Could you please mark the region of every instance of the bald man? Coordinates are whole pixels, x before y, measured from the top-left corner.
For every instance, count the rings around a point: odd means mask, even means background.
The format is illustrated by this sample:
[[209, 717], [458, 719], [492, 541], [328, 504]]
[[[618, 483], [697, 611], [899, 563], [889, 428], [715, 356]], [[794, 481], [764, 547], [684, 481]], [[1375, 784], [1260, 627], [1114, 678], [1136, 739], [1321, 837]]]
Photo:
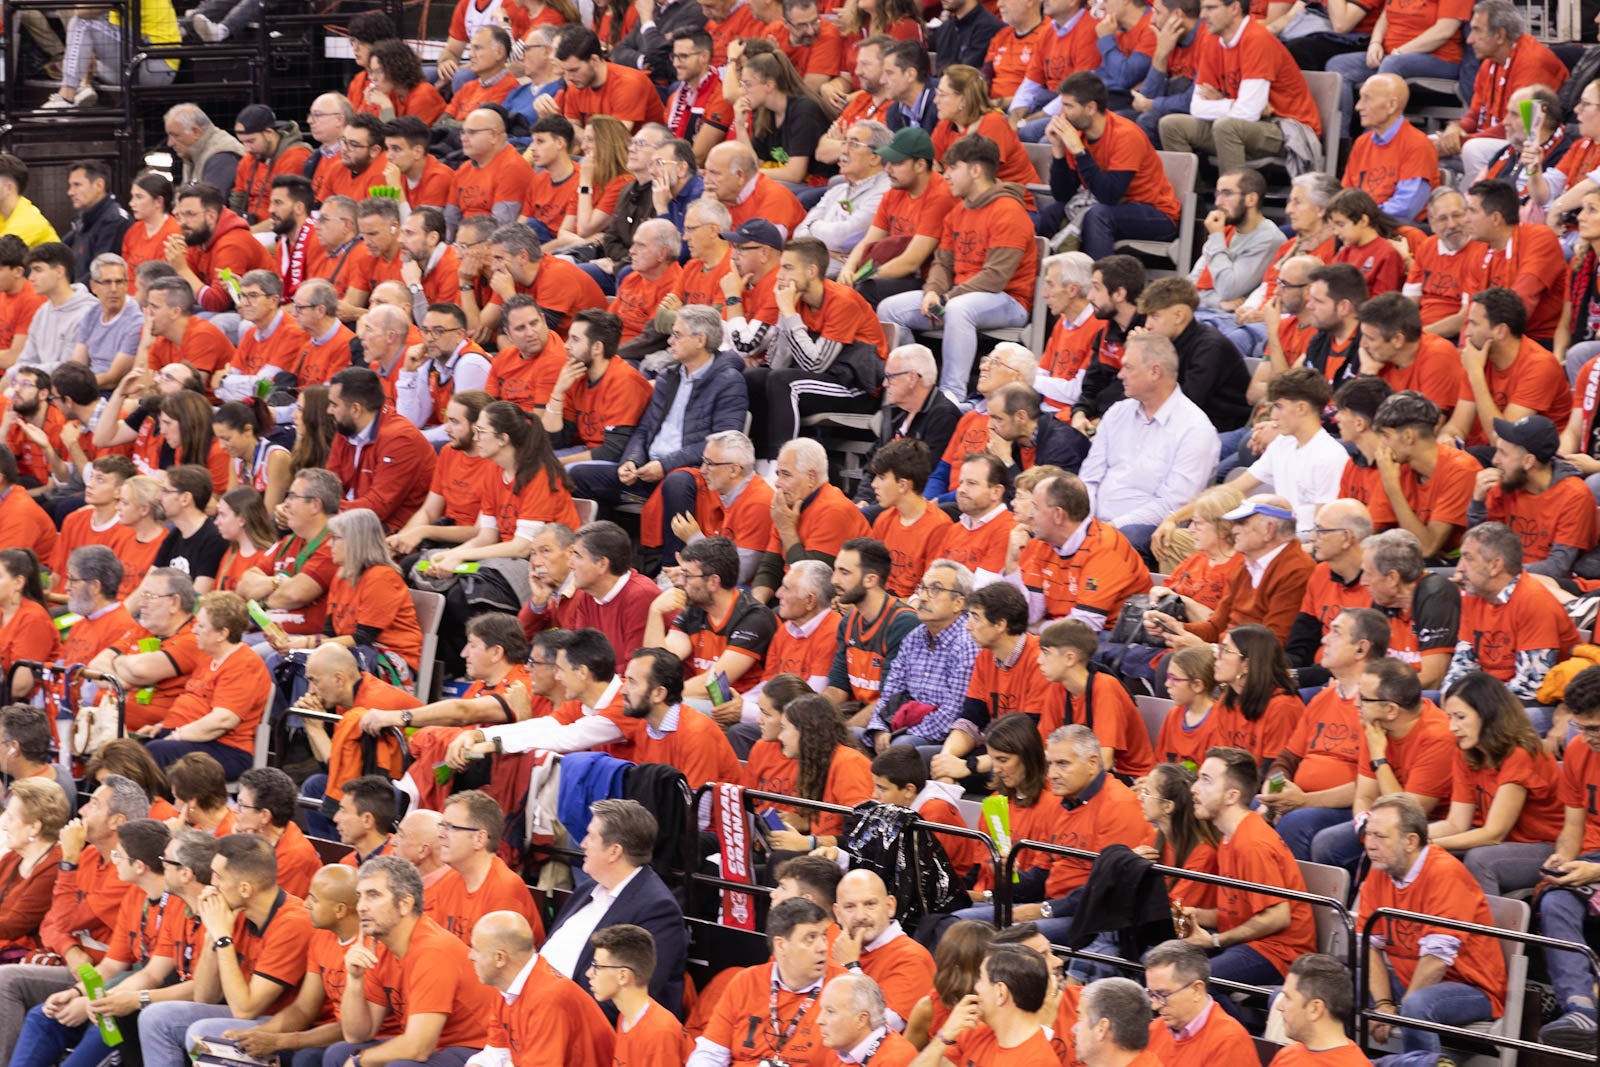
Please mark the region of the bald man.
[[863, 973], [878, 983], [888, 1007], [888, 1026], [900, 1032], [918, 1000], [931, 988], [935, 966], [929, 952], [904, 932], [894, 917], [898, 904], [877, 872], [860, 869], [848, 872], [838, 883], [833, 911], [842, 932], [832, 947], [833, 962], [853, 973]]
[[[359, 932], [357, 910], [357, 872], [353, 866], [327, 865], [317, 871], [304, 898], [314, 931], [307, 945], [307, 971], [295, 1000], [288, 1007], [261, 1023], [241, 1025], [238, 1019], [207, 1019], [190, 1027], [189, 1037], [230, 1042], [248, 1055], [266, 1058], [287, 1051], [291, 1067], [318, 1067], [325, 1049], [341, 1039], [339, 1016], [341, 995], [345, 985], [345, 954]], [[332, 1021], [319, 1026], [314, 1025], [332, 996]]]
[[1308, 546], [1316, 563], [1308, 579], [1303, 598], [1285, 646], [1292, 666], [1300, 672], [1301, 687], [1320, 686], [1328, 680], [1329, 673], [1320, 666], [1322, 643], [1332, 621], [1346, 608], [1367, 608], [1372, 606], [1371, 592], [1362, 581], [1363, 541], [1375, 531], [1369, 508], [1356, 499], [1340, 498], [1321, 505], [1316, 512], [1312, 538]]
[[779, 227], [786, 237], [794, 232], [805, 218], [805, 210], [793, 193], [784, 186], [761, 173], [760, 163], [753, 149], [746, 143], [731, 141], [714, 146], [708, 154], [703, 173], [706, 192], [720, 201], [728, 208], [734, 228], [751, 219], [763, 219]]
[[445, 212], [449, 232], [453, 239], [456, 228], [464, 218], [480, 215], [491, 215], [502, 225], [516, 222], [533, 180], [533, 168], [508, 142], [504, 121], [496, 110], [478, 109], [468, 113], [460, 129], [462, 149], [466, 158], [453, 177]]
[[341, 143], [346, 123], [354, 114], [352, 104], [343, 94], [330, 92], [316, 97], [311, 104], [307, 126], [309, 137], [318, 146], [313, 156], [316, 162], [308, 177], [312, 181], [314, 194], [319, 201], [329, 195], [331, 178], [341, 166]]
[[470, 955], [478, 980], [497, 991], [486, 1047], [467, 1061], [466, 1067], [524, 1067], [561, 1062], [565, 1067], [611, 1067], [616, 1034], [594, 998], [535, 954], [533, 930], [525, 918], [514, 911], [498, 911], [486, 914], [473, 926]]
[[860, 973], [837, 976], [827, 983], [818, 1002], [818, 1028], [823, 1046], [836, 1054], [825, 1062], [829, 1064], [845, 1064], [844, 1056], [849, 1055], [851, 1064], [869, 1062], [882, 1067], [904, 1067], [915, 1059], [918, 1049], [890, 1027], [883, 992], [873, 980]]
[[1367, 131], [1354, 142], [1342, 180], [1345, 187], [1361, 188], [1371, 195], [1384, 213], [1397, 220], [1410, 221], [1424, 216], [1430, 192], [1440, 183], [1437, 151], [1432, 141], [1404, 117], [1410, 92], [1405, 80], [1394, 74], [1375, 74], [1362, 85], [1355, 109]]
[[[316, 812], [308, 813], [308, 824], [316, 835], [337, 840], [337, 828], [330, 822], [338, 808], [344, 782], [362, 776], [365, 758], [359, 714], [349, 714], [354, 708], [402, 711], [422, 706], [416, 696], [360, 669], [348, 647], [327, 642], [314, 649], [305, 666], [307, 692], [293, 709], [341, 716], [329, 733], [324, 720], [306, 719], [307, 735], [316, 756], [327, 761], [328, 774], [308, 777], [302, 789], [306, 796], [322, 796], [322, 807]], [[391, 737], [377, 739], [375, 757], [381, 770], [398, 779], [402, 770], [398, 745]]]
[[442, 911], [436, 905], [438, 894], [431, 891], [439, 882], [454, 873], [438, 854], [439, 837], [443, 816], [441, 812], [420, 808], [412, 811], [401, 820], [391, 842], [391, 851], [412, 863], [422, 876], [425, 893], [425, 914], [436, 921], [443, 922]]

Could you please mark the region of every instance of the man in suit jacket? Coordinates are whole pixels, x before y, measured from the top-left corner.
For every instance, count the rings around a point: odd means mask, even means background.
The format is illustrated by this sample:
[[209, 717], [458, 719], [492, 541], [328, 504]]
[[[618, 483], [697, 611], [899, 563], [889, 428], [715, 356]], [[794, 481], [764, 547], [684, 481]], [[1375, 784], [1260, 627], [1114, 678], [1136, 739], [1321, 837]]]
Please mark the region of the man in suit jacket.
[[[680, 1017], [687, 952], [687, 928], [678, 901], [650, 866], [658, 830], [656, 818], [636, 800], [602, 800], [591, 805], [591, 819], [579, 847], [584, 852], [583, 870], [595, 882], [572, 893], [554, 922], [539, 955], [555, 968], [589, 991], [589, 969], [595, 954], [589, 938], [597, 929], [622, 924], [633, 924], [651, 932], [657, 949], [656, 966], [649, 984], [649, 996]], [[604, 1004], [610, 1015], [615, 1010]]]

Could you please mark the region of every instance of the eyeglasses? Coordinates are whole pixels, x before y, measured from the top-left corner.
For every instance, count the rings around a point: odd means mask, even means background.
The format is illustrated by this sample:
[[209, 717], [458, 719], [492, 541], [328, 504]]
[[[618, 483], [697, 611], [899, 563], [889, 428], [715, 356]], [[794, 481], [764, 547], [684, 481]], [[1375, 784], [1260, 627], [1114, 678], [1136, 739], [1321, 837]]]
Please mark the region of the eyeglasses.
[[591, 973], [596, 971], [609, 969], [626, 970], [632, 969], [624, 965], [605, 965], [599, 964], [591, 960], [586, 969], [586, 973]]
[[238, 295], [237, 300], [254, 302], [266, 298], [267, 294], [260, 291], [241, 291]]
[[1308, 288], [1309, 283], [1290, 283], [1279, 278], [1278, 287], [1280, 290], [1287, 289], [1292, 289], [1296, 290]]
[[1188, 678], [1171, 673], [1167, 673], [1164, 678], [1169, 687], [1174, 685], [1187, 684], [1191, 681]]
[[680, 577], [686, 581], [692, 579], [703, 579], [708, 576], [703, 572], [689, 572], [680, 567]]
[[1219, 644], [1214, 647], [1214, 655], [1219, 658], [1224, 655], [1235, 656], [1240, 656], [1241, 654], [1238, 649], [1232, 646], [1224, 644]]
[[297, 313], [304, 312], [308, 312], [318, 307], [318, 305], [308, 304], [301, 304], [295, 301], [291, 306], [292, 311]]
[[1314, 526], [1311, 531], [1314, 536], [1320, 536], [1332, 533], [1348, 533], [1349, 531], [1339, 528], [1334, 528]]
[[125, 277], [113, 277], [111, 278], [99, 278], [91, 279], [91, 283], [96, 285], [111, 286], [126, 286], [129, 280]]
[[442, 820], [439, 825], [442, 836], [446, 834], [458, 832], [465, 833], [487, 832], [479, 828], [454, 824]]
[[531, 657], [527, 660], [527, 664], [530, 668], [534, 667], [548, 669], [554, 669], [557, 665], [552, 661], [547, 661]]
[[700, 464], [702, 469], [713, 469], [721, 467], [736, 467], [741, 465], [732, 461], [713, 461], [703, 458]]
[[920, 596], [932, 596], [949, 594], [958, 596], [962, 595], [959, 590], [936, 584], [922, 583], [915, 587], [915, 593]]
[[904, 376], [913, 375], [919, 372], [909, 370], [886, 373], [883, 376], [883, 380], [887, 382]]
[[452, 333], [462, 331], [465, 327], [455, 326], [448, 327], [422, 327], [420, 331], [428, 336], [437, 339]]
[[302, 494], [291, 492], [285, 492], [285, 500], [294, 500], [311, 501], [317, 499], [313, 496], [308, 494]]
[[855, 138], [847, 138], [843, 143], [844, 146], [853, 149], [870, 149], [874, 146]]
[[317, 111], [313, 110], [308, 113], [308, 120], [314, 120], [324, 118], [338, 117], [340, 113], [332, 111]]
[[1179, 988], [1163, 992], [1153, 989], [1146, 989], [1149, 999], [1158, 1007], [1165, 1007], [1171, 998], [1190, 988], [1195, 983], [1190, 983]]
[[354, 151], [368, 151], [374, 146], [345, 138], [341, 140], [340, 144], [342, 148], [348, 149]]
[[1600, 722], [1589, 724], [1581, 724], [1573, 721], [1573, 727], [1577, 732], [1586, 736], [1600, 736]]
[[1357, 699], [1358, 703], [1365, 704], [1381, 704], [1392, 703], [1389, 700], [1378, 697], [1368, 697], [1358, 694]]

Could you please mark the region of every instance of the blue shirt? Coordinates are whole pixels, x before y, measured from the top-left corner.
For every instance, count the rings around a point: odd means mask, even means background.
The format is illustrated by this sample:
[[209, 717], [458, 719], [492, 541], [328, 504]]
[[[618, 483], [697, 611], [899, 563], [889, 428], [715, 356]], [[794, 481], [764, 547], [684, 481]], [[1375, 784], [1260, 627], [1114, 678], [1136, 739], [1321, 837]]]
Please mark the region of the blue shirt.
[[908, 633], [902, 641], [885, 677], [878, 707], [867, 730], [889, 730], [889, 721], [882, 711], [896, 694], [904, 693], [908, 699], [933, 705], [937, 708], [907, 733], [917, 744], [941, 744], [961, 713], [978, 650], [962, 616], [953, 621], [937, 636], [931, 636], [925, 626], [919, 625]]

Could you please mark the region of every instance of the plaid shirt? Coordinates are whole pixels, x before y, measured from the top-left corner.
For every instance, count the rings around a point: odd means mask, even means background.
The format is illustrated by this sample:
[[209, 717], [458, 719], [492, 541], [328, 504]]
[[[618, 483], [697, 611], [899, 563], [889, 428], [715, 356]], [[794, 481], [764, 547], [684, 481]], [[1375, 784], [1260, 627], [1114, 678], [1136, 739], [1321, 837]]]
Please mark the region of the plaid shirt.
[[902, 642], [884, 680], [877, 709], [867, 732], [891, 729], [882, 711], [901, 693], [907, 699], [936, 706], [907, 736], [913, 743], [934, 745], [942, 743], [962, 711], [978, 650], [966, 626], [966, 615], [951, 622], [937, 637], [931, 637], [925, 626], [920, 625], [908, 633]]

